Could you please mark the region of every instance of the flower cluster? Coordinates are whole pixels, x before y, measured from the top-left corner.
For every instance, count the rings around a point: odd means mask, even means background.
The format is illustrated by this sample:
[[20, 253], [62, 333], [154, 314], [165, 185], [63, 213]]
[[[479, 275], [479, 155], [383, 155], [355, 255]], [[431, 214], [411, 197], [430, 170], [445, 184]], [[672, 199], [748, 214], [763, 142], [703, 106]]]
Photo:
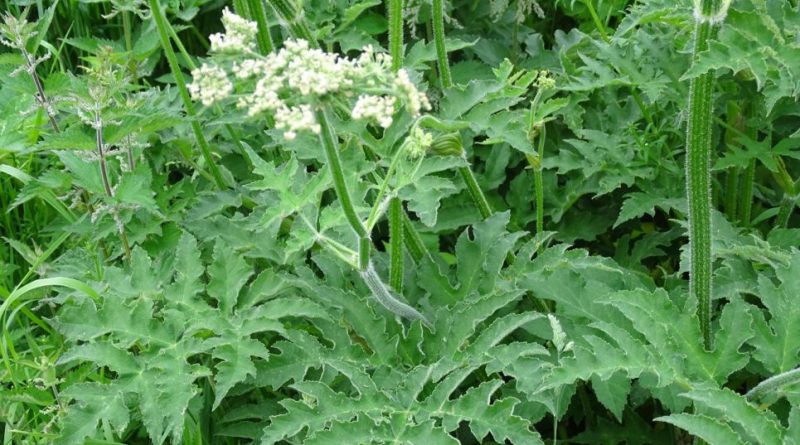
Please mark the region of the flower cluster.
[[305, 104], [293, 107], [283, 106], [275, 116], [275, 124], [277, 129], [284, 130], [284, 137], [288, 140], [293, 140], [296, 136], [297, 131], [301, 131], [306, 130], [319, 135], [321, 128], [319, 124], [315, 119], [313, 111], [310, 106]]
[[538, 73], [536, 80], [536, 86], [540, 89], [545, 90], [554, 89], [556, 85], [556, 81], [548, 71], [543, 70]]
[[233, 13], [226, 7], [223, 11], [222, 22], [226, 32], [223, 34], [218, 33], [213, 34], [209, 37], [212, 52], [249, 52], [254, 48], [257, 31], [257, 27], [256, 23], [247, 20]]
[[394, 112], [394, 106], [396, 101], [396, 97], [384, 96], [361, 95], [352, 110], [351, 114], [353, 118], [357, 120], [362, 119], [373, 119], [378, 122], [381, 127], [387, 128], [391, 125]]
[[226, 98], [233, 92], [233, 87], [224, 70], [216, 66], [203, 64], [200, 68], [193, 71], [194, 82], [188, 85], [189, 91], [193, 99], [201, 101], [206, 107], [216, 102]]
[[433, 142], [433, 136], [427, 132], [418, 127], [414, 127], [405, 141], [406, 149], [410, 158], [418, 158], [424, 155], [426, 151], [430, 148]]
[[392, 71], [390, 57], [367, 46], [358, 58], [350, 59], [315, 48], [305, 40], [287, 40], [282, 49], [264, 56], [252, 51], [257, 30], [255, 24], [235, 15], [226, 9], [222, 14], [225, 33], [212, 36], [212, 53], [237, 54], [236, 59], [221, 57], [214, 66], [206, 64], [193, 72], [194, 82], [189, 86], [192, 97], [207, 106], [232, 96], [234, 79], [241, 94], [236, 96], [238, 107], [252, 117], [268, 113], [274, 116], [277, 128], [283, 130], [286, 139], [292, 139], [301, 131], [320, 132], [319, 124], [314, 117], [316, 107], [329, 98], [344, 99], [352, 104], [351, 113], [352, 118], [372, 121], [385, 128], [392, 124], [394, 114], [399, 106], [404, 106], [412, 116], [418, 116], [422, 110], [430, 109], [430, 104], [425, 94], [420, 92], [404, 70]]

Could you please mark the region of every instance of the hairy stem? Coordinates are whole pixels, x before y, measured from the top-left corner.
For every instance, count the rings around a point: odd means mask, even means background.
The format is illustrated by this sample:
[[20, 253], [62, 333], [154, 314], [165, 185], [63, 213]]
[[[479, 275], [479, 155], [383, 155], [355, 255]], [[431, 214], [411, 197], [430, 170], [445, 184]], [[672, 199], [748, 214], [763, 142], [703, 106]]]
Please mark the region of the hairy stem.
[[431, 323], [425, 316], [415, 309], [397, 298], [384, 284], [373, 267], [370, 265], [367, 269], [360, 272], [363, 280], [372, 293], [376, 300], [384, 306], [389, 311], [400, 317], [412, 320], [419, 320], [428, 327], [432, 327]]
[[[94, 124], [96, 140], [96, 147], [98, 154], [102, 181], [106, 195], [110, 198], [114, 198], [114, 193], [110, 183], [105, 153], [105, 149], [103, 135], [103, 125], [99, 111], [95, 111], [95, 119]], [[124, 226], [121, 221], [116, 207], [113, 207], [112, 212], [119, 234], [122, 244], [126, 259], [130, 260], [131, 252], [129, 241]]]
[[338, 151], [337, 137], [329, 121], [327, 113], [323, 108], [316, 112], [316, 116], [321, 128], [319, 138], [325, 152], [326, 160], [334, 182], [334, 189], [343, 209], [346, 218], [359, 240], [359, 268], [362, 272], [368, 267], [369, 263], [371, 244], [368, 231], [356, 213], [346, 182]]
[[195, 110], [176, 56], [169, 37], [166, 20], [162, 12], [159, 4], [159, 0], [149, 0], [150, 7], [154, 18], [160, 39], [161, 45], [164, 50], [167, 61], [176, 83], [187, 114], [190, 119], [192, 129], [204, 159], [217, 187], [224, 190], [227, 186], [219, 168], [214, 159], [208, 143], [197, 119]]
[[443, 0], [433, 0], [432, 5], [432, 24], [438, 63], [440, 79], [442, 88], [448, 88], [452, 86], [452, 78], [445, 44], [444, 21]]
[[402, 293], [403, 287], [404, 258], [403, 255], [403, 232], [402, 209], [402, 203], [399, 198], [395, 197], [390, 200], [389, 210], [390, 248], [390, 277], [389, 284], [397, 293]]
[[[711, 227], [711, 166], [713, 93], [714, 79], [712, 72], [707, 72], [691, 80], [690, 87], [688, 127], [687, 131], [686, 184], [689, 207], [690, 279], [690, 292], [697, 299], [698, 305], [697, 313], [704, 347], [708, 350], [712, 349], [713, 337], [711, 330], [712, 276]], [[714, 30], [714, 24], [718, 23], [720, 14], [724, 17], [724, 11], [718, 10], [723, 7], [719, 0], [705, 0], [700, 4], [696, 3], [695, 16], [697, 20], [694, 39], [693, 59], [708, 48], [708, 41]]]
[[45, 94], [42, 82], [36, 70], [37, 62], [36, 57], [23, 48], [22, 50], [22, 54], [26, 62], [27, 69], [33, 81], [37, 91], [37, 100], [40, 106], [48, 117], [49, 122], [51, 126], [56, 133], [60, 133], [60, 129], [56, 121], [48, 99]]
[[483, 219], [489, 218], [493, 213], [490, 205], [478, 183], [470, 167], [468, 166], [458, 167], [458, 171], [464, 180], [471, 198], [478, 209]]
[[404, 38], [403, 31], [403, 17], [402, 12], [403, 4], [403, 0], [388, 0], [387, 11], [389, 27], [389, 49], [392, 62], [392, 70], [397, 72], [403, 63], [403, 42]]
[[765, 380], [760, 383], [755, 387], [746, 393], [745, 397], [751, 401], [759, 401], [768, 394], [776, 392], [785, 386], [800, 383], [800, 367], [792, 370], [776, 375]]
[[122, 11], [121, 16], [122, 16], [123, 30], [126, 52], [128, 52], [128, 69], [132, 77], [134, 84], [138, 82], [138, 77], [137, 68], [133, 53], [132, 32], [132, 25], [129, 11]]

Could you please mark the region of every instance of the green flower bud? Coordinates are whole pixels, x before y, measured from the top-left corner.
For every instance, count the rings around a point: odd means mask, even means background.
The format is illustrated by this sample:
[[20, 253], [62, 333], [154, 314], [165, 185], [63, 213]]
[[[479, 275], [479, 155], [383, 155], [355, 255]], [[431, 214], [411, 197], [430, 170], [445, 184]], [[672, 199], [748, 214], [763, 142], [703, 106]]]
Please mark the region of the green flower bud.
[[429, 149], [434, 155], [443, 156], [461, 156], [463, 153], [463, 143], [459, 132], [452, 132], [439, 135], [433, 141]]

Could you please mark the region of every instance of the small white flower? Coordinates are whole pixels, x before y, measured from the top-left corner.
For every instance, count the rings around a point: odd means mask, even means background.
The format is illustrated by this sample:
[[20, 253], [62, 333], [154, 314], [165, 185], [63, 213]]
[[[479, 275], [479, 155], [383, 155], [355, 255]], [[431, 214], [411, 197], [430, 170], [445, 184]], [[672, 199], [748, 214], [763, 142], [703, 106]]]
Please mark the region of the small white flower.
[[193, 99], [201, 101], [205, 106], [209, 106], [216, 102], [226, 98], [233, 92], [233, 87], [224, 70], [216, 66], [203, 64], [200, 68], [192, 71], [194, 81], [187, 86]]
[[396, 97], [386, 96], [361, 95], [358, 99], [351, 113], [353, 119], [359, 120], [364, 119], [374, 119], [382, 128], [388, 128], [393, 121], [392, 116], [394, 113], [394, 106], [396, 101]]
[[282, 106], [275, 114], [275, 125], [277, 129], [284, 130], [284, 137], [288, 140], [294, 140], [298, 131], [309, 131], [315, 134], [320, 134], [321, 128], [315, 117], [311, 106], [307, 105], [299, 105], [301, 106], [291, 107]]
[[233, 13], [226, 7], [223, 11], [222, 23], [225, 29], [225, 34], [217, 33], [213, 34], [209, 37], [212, 52], [247, 52], [253, 49], [255, 45], [255, 39], [257, 32], [257, 24], [247, 20]]
[[405, 103], [408, 110], [413, 116], [418, 116], [422, 110], [429, 110], [431, 107], [427, 96], [419, 91], [410, 79], [406, 70], [399, 69], [394, 84], [400, 94], [402, 99]]

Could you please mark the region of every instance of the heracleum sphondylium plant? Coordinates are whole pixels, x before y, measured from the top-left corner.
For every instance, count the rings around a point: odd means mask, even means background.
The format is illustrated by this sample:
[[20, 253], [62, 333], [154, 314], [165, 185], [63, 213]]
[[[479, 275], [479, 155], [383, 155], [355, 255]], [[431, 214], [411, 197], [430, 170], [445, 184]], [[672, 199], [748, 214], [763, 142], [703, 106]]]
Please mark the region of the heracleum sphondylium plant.
[[[372, 247], [368, 226], [358, 216], [348, 189], [338, 147], [338, 136], [330, 123], [331, 103], [344, 100], [349, 103], [351, 119], [371, 122], [383, 128], [391, 127], [397, 106], [402, 105], [412, 117], [419, 117], [421, 112], [430, 108], [427, 97], [416, 89], [405, 70], [392, 71], [390, 57], [367, 46], [358, 59], [348, 59], [314, 48], [307, 40], [288, 40], [281, 50], [262, 56], [255, 51], [256, 24], [234, 14], [227, 9], [223, 11], [224, 33], [211, 35], [211, 49], [217, 63], [205, 64], [193, 72], [194, 81], [189, 87], [192, 96], [207, 106], [232, 98], [236, 98], [236, 106], [245, 110], [250, 118], [269, 114], [285, 139], [291, 141], [302, 131], [317, 135], [324, 150], [336, 193], [347, 221], [357, 238], [358, 246], [352, 255], [339, 248], [333, 250], [359, 271], [368, 287], [378, 301], [394, 313], [402, 317], [429, 322], [422, 314], [393, 296], [375, 270], [370, 259]], [[409, 138], [413, 143], [403, 145], [395, 157], [424, 152], [431, 139], [415, 126], [418, 136]], [[378, 196], [374, 209], [382, 208], [382, 196]], [[396, 208], [390, 214], [396, 219], [399, 215]], [[400, 278], [395, 268], [393, 283]], [[231, 71], [237, 85], [229, 77], [227, 70]]]
[[[714, 73], [708, 72], [690, 80], [689, 106], [686, 146], [686, 187], [689, 206], [690, 284], [690, 293], [697, 299], [699, 320], [704, 344], [707, 349], [712, 349], [713, 335], [711, 328], [712, 281], [711, 220], [711, 162]], [[694, 5], [695, 29], [694, 33], [693, 58], [709, 48], [708, 42], [717, 26], [724, 20], [731, 0], [695, 0]]]

